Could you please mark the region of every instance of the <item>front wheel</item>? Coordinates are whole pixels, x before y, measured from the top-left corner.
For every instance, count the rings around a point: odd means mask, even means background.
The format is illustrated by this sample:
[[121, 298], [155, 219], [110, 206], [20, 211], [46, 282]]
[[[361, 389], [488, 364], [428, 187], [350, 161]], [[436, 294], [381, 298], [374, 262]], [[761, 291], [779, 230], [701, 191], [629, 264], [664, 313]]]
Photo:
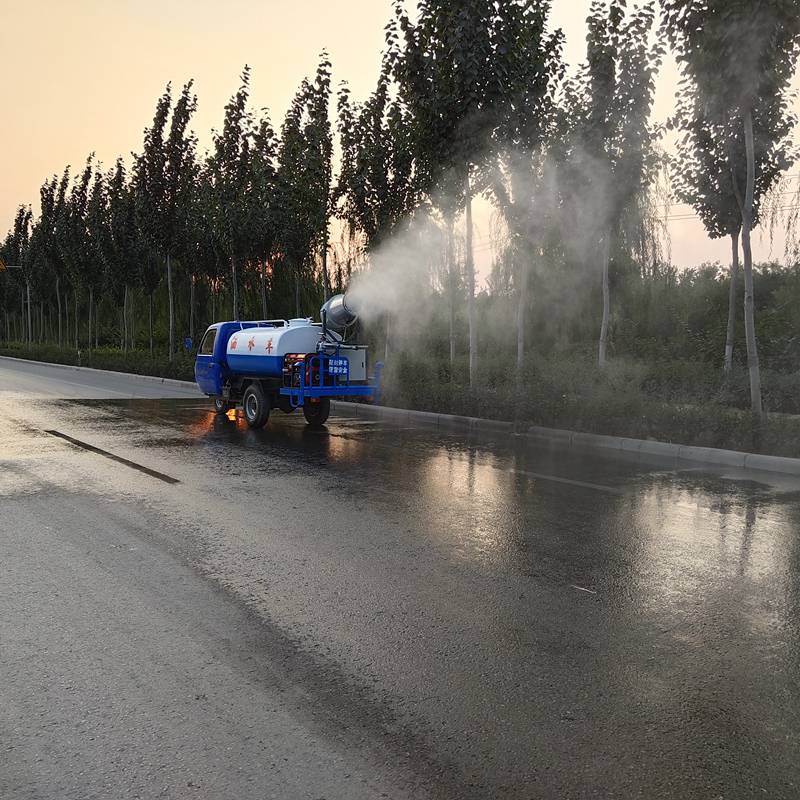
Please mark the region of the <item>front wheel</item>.
[[270, 405], [269, 400], [261, 388], [258, 384], [251, 384], [246, 390], [243, 397], [242, 405], [246, 421], [249, 427], [256, 429], [261, 428], [267, 423], [270, 411]]
[[215, 397], [213, 401], [214, 409], [217, 414], [224, 414], [228, 412], [232, 407], [230, 403], [226, 400], [220, 397]]
[[330, 412], [330, 398], [324, 397], [314, 401], [310, 400], [306, 400], [303, 406], [303, 412], [308, 425], [312, 427], [321, 427], [328, 419]]

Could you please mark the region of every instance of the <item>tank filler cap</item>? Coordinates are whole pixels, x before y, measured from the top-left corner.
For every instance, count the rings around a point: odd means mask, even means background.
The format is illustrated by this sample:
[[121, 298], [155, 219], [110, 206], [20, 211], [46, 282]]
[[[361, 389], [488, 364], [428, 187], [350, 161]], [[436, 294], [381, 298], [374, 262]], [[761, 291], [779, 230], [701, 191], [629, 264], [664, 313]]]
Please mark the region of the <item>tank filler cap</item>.
[[312, 323], [310, 318], [292, 318], [288, 320], [289, 327], [306, 326]]

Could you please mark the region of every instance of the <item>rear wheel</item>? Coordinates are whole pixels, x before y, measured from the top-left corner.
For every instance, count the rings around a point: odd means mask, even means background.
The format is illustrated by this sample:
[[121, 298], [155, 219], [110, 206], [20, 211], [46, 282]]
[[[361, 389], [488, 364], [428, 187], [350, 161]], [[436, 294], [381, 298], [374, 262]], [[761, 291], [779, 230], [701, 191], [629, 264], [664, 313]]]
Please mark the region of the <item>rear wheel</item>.
[[256, 384], [251, 384], [246, 390], [243, 397], [242, 405], [246, 421], [249, 427], [254, 428], [262, 428], [268, 421], [270, 410], [269, 398], [265, 395], [260, 385]]
[[303, 406], [303, 412], [308, 425], [312, 427], [321, 427], [328, 419], [330, 412], [330, 398], [324, 397], [317, 400], [306, 400]]
[[228, 401], [220, 397], [216, 397], [213, 401], [214, 409], [216, 413], [220, 414], [224, 414], [228, 412], [232, 406]]

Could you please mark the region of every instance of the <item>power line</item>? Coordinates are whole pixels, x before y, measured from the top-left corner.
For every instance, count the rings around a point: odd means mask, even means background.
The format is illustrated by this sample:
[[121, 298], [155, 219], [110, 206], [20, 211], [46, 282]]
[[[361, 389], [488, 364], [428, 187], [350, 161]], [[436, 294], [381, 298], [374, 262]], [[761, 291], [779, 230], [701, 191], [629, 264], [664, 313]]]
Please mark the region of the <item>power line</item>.
[[[660, 221], [664, 221], [668, 222], [672, 221], [699, 220], [701, 219], [699, 215], [693, 213], [691, 214], [684, 214], [659, 217], [655, 218]], [[777, 211], [791, 211], [800, 210], [800, 205], [788, 205], [774, 209]]]

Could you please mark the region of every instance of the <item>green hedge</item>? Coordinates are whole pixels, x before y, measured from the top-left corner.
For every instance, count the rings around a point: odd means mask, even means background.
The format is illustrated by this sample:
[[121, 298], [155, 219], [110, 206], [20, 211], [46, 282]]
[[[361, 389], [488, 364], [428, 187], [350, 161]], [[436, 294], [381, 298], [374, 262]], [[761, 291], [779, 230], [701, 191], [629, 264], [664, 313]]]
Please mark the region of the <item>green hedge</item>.
[[174, 361], [170, 362], [167, 355], [157, 352], [152, 358], [149, 351], [138, 350], [125, 352], [114, 348], [101, 348], [89, 351], [77, 351], [52, 345], [38, 345], [31, 347], [12, 345], [0, 346], [0, 355], [53, 363], [90, 367], [100, 369], [192, 381], [194, 380], [194, 357], [182, 352], [178, 353]]

